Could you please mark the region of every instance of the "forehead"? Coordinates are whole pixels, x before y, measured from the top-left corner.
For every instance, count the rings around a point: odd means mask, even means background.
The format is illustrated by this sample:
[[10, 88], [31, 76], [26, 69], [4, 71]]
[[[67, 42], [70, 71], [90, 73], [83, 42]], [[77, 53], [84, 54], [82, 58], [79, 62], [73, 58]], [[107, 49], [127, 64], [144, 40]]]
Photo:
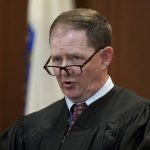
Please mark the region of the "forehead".
[[53, 51], [57, 51], [61, 50], [62, 52], [65, 51], [70, 51], [70, 52], [74, 50], [80, 50], [89, 48], [88, 43], [86, 32], [85, 30], [80, 30], [74, 29], [69, 26], [65, 25], [60, 25], [56, 27], [55, 27], [53, 31], [52, 32], [50, 40], [50, 45], [52, 53]]

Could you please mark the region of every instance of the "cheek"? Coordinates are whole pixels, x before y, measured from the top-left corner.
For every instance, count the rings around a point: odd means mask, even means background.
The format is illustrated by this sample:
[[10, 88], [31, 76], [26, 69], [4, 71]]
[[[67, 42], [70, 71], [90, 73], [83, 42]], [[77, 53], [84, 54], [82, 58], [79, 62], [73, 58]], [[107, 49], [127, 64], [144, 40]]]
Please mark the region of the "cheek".
[[84, 74], [83, 81], [86, 82], [86, 84], [93, 87], [93, 85], [97, 85], [99, 81], [100, 80], [103, 73], [103, 68], [99, 62], [95, 62], [97, 63], [93, 63], [93, 65], [92, 65], [87, 68], [86, 67], [84, 71], [82, 72], [84, 72], [83, 76]]
[[83, 70], [83, 74], [82, 75], [79, 79], [79, 83], [81, 87], [89, 88], [90, 83], [91, 85], [92, 79], [94, 76], [94, 72], [91, 72], [93, 71], [88, 69], [89, 70], [84, 69], [86, 70]]
[[56, 79], [60, 87], [61, 87], [61, 78], [60, 77], [56, 77]]

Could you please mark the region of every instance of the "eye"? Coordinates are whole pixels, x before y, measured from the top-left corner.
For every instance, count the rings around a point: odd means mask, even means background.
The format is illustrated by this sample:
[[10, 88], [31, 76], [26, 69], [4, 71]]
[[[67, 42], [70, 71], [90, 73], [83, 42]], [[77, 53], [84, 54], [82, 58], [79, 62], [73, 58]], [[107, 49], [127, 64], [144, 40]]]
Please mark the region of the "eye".
[[62, 62], [63, 61], [61, 57], [52, 57], [52, 64], [55, 65], [60, 65]]
[[78, 56], [73, 56], [73, 58], [71, 59], [76, 60], [80, 60], [82, 59]]
[[83, 62], [83, 58], [79, 56], [72, 56], [72, 58], [71, 59], [73, 64], [81, 64]]

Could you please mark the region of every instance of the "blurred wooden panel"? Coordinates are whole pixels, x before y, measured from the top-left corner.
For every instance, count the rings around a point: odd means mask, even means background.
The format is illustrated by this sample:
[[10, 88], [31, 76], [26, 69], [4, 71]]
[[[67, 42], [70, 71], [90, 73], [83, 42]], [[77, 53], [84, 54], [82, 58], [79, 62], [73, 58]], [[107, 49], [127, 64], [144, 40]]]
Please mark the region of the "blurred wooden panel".
[[150, 81], [150, 70], [149, 72], [150, 64], [149, 56], [150, 56], [149, 44], [148, 44], [150, 40], [149, 38], [150, 32], [150, 11], [149, 7], [150, 5], [150, 1], [146, 0], [142, 1], [138, 0], [136, 2], [128, 0], [124, 1], [122, 0], [120, 4], [120, 8], [118, 13], [120, 13], [120, 19], [119, 21], [120, 31], [119, 35], [121, 40], [120, 39], [119, 53], [118, 72], [120, 75], [118, 80], [120, 84], [125, 85], [123, 86], [129, 87], [141, 95], [150, 98], [150, 91], [149, 87]]
[[26, 10], [27, 2], [25, 1], [13, 0], [14, 1], [8, 0], [1, 0], [0, 3], [0, 131], [8, 127], [22, 115], [23, 110], [24, 96], [25, 92], [24, 88], [25, 76], [25, 45], [26, 23]]

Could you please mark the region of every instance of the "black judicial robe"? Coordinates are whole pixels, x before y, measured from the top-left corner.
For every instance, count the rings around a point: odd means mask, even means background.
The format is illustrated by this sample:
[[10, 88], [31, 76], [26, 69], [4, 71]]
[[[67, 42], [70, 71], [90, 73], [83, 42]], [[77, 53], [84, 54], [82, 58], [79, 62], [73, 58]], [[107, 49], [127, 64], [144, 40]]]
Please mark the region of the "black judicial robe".
[[31, 114], [23, 117], [10, 128], [6, 131], [0, 135], [0, 150], [150, 150], [150, 102], [140, 97], [128, 90], [120, 88], [115, 86], [111, 91], [101, 98], [92, 104], [82, 113], [80, 117], [76, 123], [69, 132], [67, 136], [68, 121], [68, 117], [69, 113], [64, 99], [58, 101], [40, 111]]

